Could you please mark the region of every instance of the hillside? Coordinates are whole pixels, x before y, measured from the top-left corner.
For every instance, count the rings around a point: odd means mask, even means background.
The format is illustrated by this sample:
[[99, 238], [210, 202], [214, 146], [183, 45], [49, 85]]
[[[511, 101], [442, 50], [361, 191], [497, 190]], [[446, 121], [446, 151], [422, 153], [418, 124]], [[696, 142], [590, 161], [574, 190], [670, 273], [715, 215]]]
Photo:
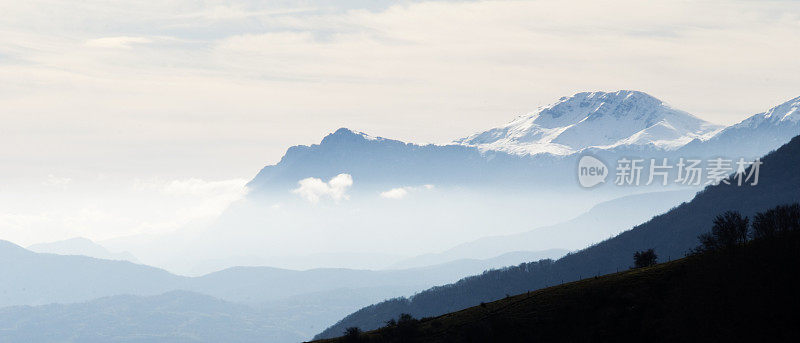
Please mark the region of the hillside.
[[633, 252], [653, 248], [661, 258], [671, 259], [680, 258], [697, 245], [697, 236], [707, 230], [715, 215], [728, 210], [736, 210], [746, 215], [750, 215], [778, 205], [800, 201], [800, 175], [795, 171], [800, 164], [800, 137], [796, 137], [787, 144], [762, 159], [759, 184], [755, 186], [718, 185], [707, 188], [690, 201], [675, 208], [615, 237], [555, 261], [546, 260], [488, 272], [484, 274], [463, 279], [453, 284], [424, 291], [410, 298], [400, 298], [373, 305], [357, 311], [322, 333], [317, 337], [328, 338], [340, 334], [344, 328], [356, 326], [366, 330], [378, 328], [386, 321], [403, 313], [409, 313], [417, 317], [434, 316], [463, 309], [484, 302], [500, 299], [509, 294], [516, 294], [586, 277], [607, 274], [628, 268]]
[[707, 341], [797, 341], [800, 337], [800, 318], [795, 313], [800, 303], [797, 290], [800, 285], [800, 235], [795, 232], [781, 239], [754, 241], [732, 251], [713, 251], [657, 265], [569, 283], [511, 297], [434, 318], [401, 322], [394, 326], [363, 334], [359, 339], [335, 339], [324, 342], [538, 342], [596, 342], [638, 340], [664, 342]]

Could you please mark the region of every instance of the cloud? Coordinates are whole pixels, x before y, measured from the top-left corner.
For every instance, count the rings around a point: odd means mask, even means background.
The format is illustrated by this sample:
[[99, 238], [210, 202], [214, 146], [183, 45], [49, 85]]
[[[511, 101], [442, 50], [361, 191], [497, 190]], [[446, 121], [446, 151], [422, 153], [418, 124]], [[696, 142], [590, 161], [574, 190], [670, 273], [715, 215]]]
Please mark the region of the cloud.
[[163, 187], [163, 192], [167, 194], [174, 195], [211, 196], [223, 195], [242, 196], [246, 193], [246, 186], [247, 180], [242, 178], [217, 181], [206, 181], [196, 178], [183, 179], [173, 180], [167, 183]]
[[[9, 129], [0, 134], [0, 155], [14, 163], [13, 168], [0, 168], [0, 179], [29, 175], [68, 175], [74, 179], [67, 187], [72, 198], [89, 197], [76, 184], [83, 174], [105, 173], [115, 180], [170, 175], [192, 175], [206, 179], [220, 175], [244, 176], [281, 158], [288, 146], [316, 142], [333, 127], [352, 126], [371, 133], [410, 141], [443, 143], [501, 123], [578, 90], [641, 89], [707, 120], [730, 124], [797, 95], [800, 2], [796, 1], [512, 1], [306, 2], [324, 7], [310, 12], [287, 10], [288, 2], [231, 0], [224, 2], [178, 1], [95, 2], [30, 0], [4, 3], [0, 35], [0, 117]], [[233, 197], [241, 191], [184, 180], [159, 182], [151, 200], [118, 205], [122, 209], [152, 205], [166, 215], [147, 221], [160, 223], [177, 212], [178, 201], [191, 208], [208, 186]], [[110, 196], [128, 191], [128, 182], [90, 200], [105, 206]], [[96, 228], [97, 234], [124, 227], [117, 221]], [[51, 207], [63, 206], [62, 198], [53, 198]], [[43, 179], [32, 178], [31, 183], [40, 187]], [[352, 8], [383, 3], [379, 8]], [[40, 235], [50, 241], [47, 230]]]
[[346, 192], [354, 184], [351, 175], [342, 173], [330, 179], [327, 183], [320, 179], [311, 177], [298, 181], [299, 187], [291, 192], [297, 194], [306, 200], [311, 203], [317, 203], [323, 198], [328, 197], [337, 202], [343, 199], [350, 199]]
[[408, 191], [404, 188], [395, 188], [390, 190], [379, 193], [382, 198], [391, 199], [401, 199], [405, 197], [408, 193]]
[[406, 197], [410, 192], [414, 192], [422, 190], [430, 190], [434, 188], [434, 185], [430, 184], [419, 186], [410, 186], [395, 188], [380, 193], [380, 197], [387, 199], [402, 199]]
[[55, 187], [62, 188], [66, 187], [70, 182], [71, 184], [72, 179], [67, 177], [59, 177], [52, 174], [48, 174], [47, 179], [42, 183], [44, 184], [42, 185]]
[[177, 18], [195, 18], [215, 21], [240, 20], [258, 17], [266, 17], [280, 15], [293, 14], [314, 11], [318, 9], [312, 7], [292, 8], [269, 10], [255, 10], [247, 9], [242, 6], [232, 6], [219, 5], [207, 8], [200, 11], [183, 15], [178, 15]]
[[107, 37], [87, 40], [85, 43], [86, 46], [93, 47], [106, 48], [127, 49], [131, 49], [133, 44], [143, 44], [152, 42], [152, 40], [144, 37], [119, 36], [115, 37]]

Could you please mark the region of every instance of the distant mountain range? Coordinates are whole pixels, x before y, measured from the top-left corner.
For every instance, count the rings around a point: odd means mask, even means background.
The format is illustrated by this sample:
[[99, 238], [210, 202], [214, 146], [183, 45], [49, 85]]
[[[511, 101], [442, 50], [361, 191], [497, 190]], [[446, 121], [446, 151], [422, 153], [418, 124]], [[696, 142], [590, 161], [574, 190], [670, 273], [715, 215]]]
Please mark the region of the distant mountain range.
[[328, 179], [340, 173], [351, 174], [359, 187], [384, 188], [388, 185], [413, 185], [426, 184], [468, 186], [499, 186], [535, 188], [555, 187], [574, 182], [573, 170], [578, 156], [586, 152], [603, 156], [610, 161], [622, 156], [655, 157], [695, 157], [706, 158], [724, 156], [734, 159], [758, 157], [784, 144], [800, 132], [800, 96], [727, 128], [704, 121], [686, 112], [675, 109], [654, 97], [642, 92], [625, 90], [614, 92], [586, 92], [563, 98], [531, 114], [519, 117], [506, 125], [455, 140], [453, 145], [419, 145], [370, 135], [342, 128], [327, 136], [318, 144], [308, 146], [302, 145], [291, 147], [277, 164], [264, 167], [248, 185], [255, 196], [283, 191], [294, 186], [298, 180], [308, 177]]
[[125, 295], [106, 297], [79, 304], [53, 304], [33, 307], [27, 306], [0, 308], [0, 340], [7, 342], [80, 342], [85, 343], [130, 342], [297, 342], [306, 338], [301, 334], [273, 324], [271, 316], [262, 310], [239, 304], [235, 304], [204, 295], [182, 291], [172, 292], [148, 297]]
[[[76, 255], [61, 255], [32, 252], [9, 242], [0, 240], [0, 257], [5, 262], [0, 268], [0, 306], [79, 302], [101, 297], [121, 294], [154, 295], [174, 290], [194, 291], [234, 302], [256, 304], [283, 299], [291, 296], [346, 288], [355, 289], [394, 287], [403, 290], [423, 289], [432, 285], [443, 284], [486, 270], [533, 259], [557, 257], [566, 254], [565, 250], [552, 249], [541, 252], [517, 252], [512, 256], [503, 255], [487, 259], [467, 259], [449, 260], [445, 263], [414, 268], [375, 271], [331, 268], [300, 271], [266, 267], [235, 267], [197, 277], [178, 276], [158, 268], [122, 261], [106, 260]], [[387, 296], [396, 295], [392, 291]]]
[[[696, 192], [689, 190], [679, 190], [637, 194], [607, 201], [599, 204], [580, 216], [552, 226], [541, 227], [515, 234], [498, 236], [489, 236], [461, 244], [440, 253], [423, 255], [398, 262], [394, 266], [400, 268], [408, 268], [433, 264], [437, 261], [455, 260], [469, 256], [482, 259], [488, 256], [495, 256], [509, 250], [536, 249], [546, 249], [550, 247], [560, 247], [570, 250], [577, 250], [605, 240], [672, 208], [683, 202], [691, 199]], [[534, 261], [539, 259], [528, 259]]]
[[[157, 339], [181, 341], [197, 338], [201, 341], [219, 341], [215, 335], [196, 327], [189, 329], [193, 323], [220, 316], [230, 319], [232, 327], [259, 333], [264, 337], [284, 337], [271, 342], [290, 342], [309, 338], [316, 332], [359, 307], [385, 299], [413, 293], [431, 286], [445, 284], [485, 270], [536, 259], [562, 256], [566, 251], [553, 249], [545, 252], [519, 252], [482, 260], [460, 260], [421, 268], [378, 271], [342, 269], [319, 269], [299, 271], [265, 267], [236, 267], [198, 277], [178, 276], [156, 268], [124, 261], [105, 260], [83, 256], [36, 253], [5, 241], [0, 242], [0, 307], [17, 306], [0, 310], [0, 337], [39, 337], [48, 333], [60, 338], [75, 333], [76, 341], [101, 341], [105, 338], [134, 339], [134, 333], [145, 335], [157, 333]], [[116, 308], [123, 309], [114, 313], [107, 324], [97, 326], [96, 330], [78, 330], [75, 325], [102, 321], [102, 314]], [[70, 317], [66, 321], [40, 332], [36, 330], [36, 321], [57, 321], [60, 316]], [[168, 323], [180, 326], [188, 331], [163, 329]], [[147, 314], [164, 317], [164, 323], [147, 319]], [[105, 328], [122, 331], [104, 332]]]
[[387, 320], [398, 317], [402, 313], [409, 313], [418, 318], [436, 316], [505, 297], [510, 294], [518, 294], [557, 284], [615, 272], [629, 268], [634, 252], [653, 248], [663, 261], [682, 257], [698, 244], [697, 236], [708, 231], [715, 215], [734, 209], [748, 216], [779, 205], [800, 202], [800, 174], [796, 171], [800, 163], [800, 135], [785, 145], [764, 157], [759, 184], [739, 186], [734, 182], [708, 187], [696, 195], [692, 200], [612, 238], [554, 261], [548, 260], [502, 269], [463, 279], [451, 285], [436, 287], [407, 298], [395, 299], [366, 307], [346, 317], [334, 326], [322, 332], [317, 338], [327, 338], [339, 336], [348, 327], [359, 327], [368, 331], [383, 326]]
[[111, 252], [104, 247], [86, 238], [80, 237], [76, 237], [70, 239], [46, 243], [34, 244], [27, 247], [27, 249], [36, 252], [63, 255], [80, 255], [102, 259], [128, 261], [134, 263], [139, 263], [138, 259], [128, 251], [116, 253]]

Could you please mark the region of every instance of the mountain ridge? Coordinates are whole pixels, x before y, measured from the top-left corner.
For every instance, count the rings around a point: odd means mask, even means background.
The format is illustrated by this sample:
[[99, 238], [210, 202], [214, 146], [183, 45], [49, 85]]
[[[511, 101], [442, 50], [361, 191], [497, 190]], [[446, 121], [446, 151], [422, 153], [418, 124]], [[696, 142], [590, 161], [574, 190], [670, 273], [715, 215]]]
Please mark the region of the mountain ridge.
[[[758, 157], [786, 143], [800, 132], [800, 97], [789, 100], [728, 127], [712, 124], [684, 111], [675, 109], [655, 97], [640, 91], [619, 91], [615, 92], [582, 92], [560, 100], [531, 114], [520, 116], [509, 124], [480, 132], [445, 145], [423, 145], [375, 136], [342, 127], [327, 135], [317, 144], [291, 146], [277, 164], [265, 166], [247, 185], [253, 189], [287, 190], [303, 178], [314, 177], [327, 180], [342, 172], [352, 174], [357, 186], [372, 185], [376, 187], [422, 184], [465, 186], [479, 185], [541, 187], [575, 181], [565, 173], [572, 168], [579, 155], [587, 152], [615, 160], [622, 156], [707, 158], [725, 156], [733, 159]], [[536, 170], [535, 179], [525, 170]]]

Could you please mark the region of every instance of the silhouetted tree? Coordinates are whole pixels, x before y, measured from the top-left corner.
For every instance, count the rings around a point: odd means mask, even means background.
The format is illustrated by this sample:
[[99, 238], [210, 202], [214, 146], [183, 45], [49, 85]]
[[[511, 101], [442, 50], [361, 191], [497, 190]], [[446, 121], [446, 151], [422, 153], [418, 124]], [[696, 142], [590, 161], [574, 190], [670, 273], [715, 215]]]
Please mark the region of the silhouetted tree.
[[753, 239], [774, 238], [777, 234], [778, 229], [778, 225], [776, 222], [776, 213], [775, 209], [770, 209], [770, 210], [763, 212], [758, 213], [754, 216], [752, 225], [752, 229], [753, 229], [751, 234]]
[[725, 248], [730, 248], [746, 242], [749, 223], [749, 219], [742, 216], [739, 212], [733, 211], [729, 211], [717, 216], [714, 220], [711, 232], [702, 234], [698, 238], [702, 245], [697, 249], [701, 251], [714, 250]]
[[649, 250], [634, 252], [634, 268], [639, 268], [651, 266], [657, 264], [657, 255], [653, 249], [647, 249]]
[[343, 340], [344, 342], [353, 343], [361, 342], [361, 337], [362, 331], [360, 328], [356, 327], [350, 327], [345, 330]]
[[401, 343], [410, 342], [414, 342], [418, 333], [419, 321], [409, 314], [404, 313], [399, 316], [396, 326], [397, 337]]
[[800, 231], [800, 204], [794, 204], [790, 205], [784, 205], [756, 214], [753, 221], [751, 234], [753, 239], [770, 238], [789, 232]]

